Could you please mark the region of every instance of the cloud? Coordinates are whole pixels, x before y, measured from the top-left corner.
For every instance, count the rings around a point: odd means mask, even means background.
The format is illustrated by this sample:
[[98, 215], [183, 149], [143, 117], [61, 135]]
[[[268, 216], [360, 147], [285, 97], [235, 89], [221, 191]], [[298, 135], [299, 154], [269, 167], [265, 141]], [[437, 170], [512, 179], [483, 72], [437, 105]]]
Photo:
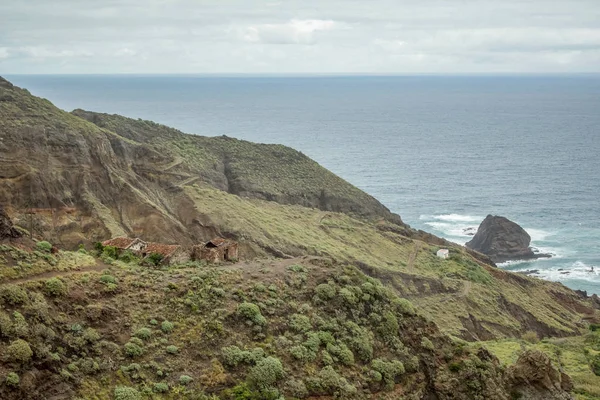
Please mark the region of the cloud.
[[317, 39], [317, 33], [323, 31], [328, 31], [334, 29], [337, 24], [331, 20], [320, 20], [316, 19], [310, 20], [298, 20], [294, 19], [286, 23], [280, 24], [266, 24], [250, 26], [247, 28], [243, 36], [244, 41], [252, 43], [275, 44], [291, 44], [312, 45], [316, 43]]
[[8, 58], [9, 56], [9, 52], [8, 48], [4, 47], [0, 47], [0, 60], [3, 59]]

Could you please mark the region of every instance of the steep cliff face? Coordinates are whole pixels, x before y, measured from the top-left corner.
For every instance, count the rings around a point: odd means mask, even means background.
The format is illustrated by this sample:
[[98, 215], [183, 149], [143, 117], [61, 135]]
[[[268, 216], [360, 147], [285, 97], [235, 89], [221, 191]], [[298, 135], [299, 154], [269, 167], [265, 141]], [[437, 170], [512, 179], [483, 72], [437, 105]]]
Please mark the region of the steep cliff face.
[[188, 244], [214, 236], [219, 228], [205, 225], [202, 214], [193, 210], [183, 187], [194, 184], [209, 185], [237, 195], [348, 213], [368, 218], [383, 218], [401, 225], [400, 217], [391, 213], [375, 199], [344, 181], [299, 152], [283, 146], [254, 144], [225, 137], [209, 138], [190, 135], [150, 122], [80, 111], [69, 114], [2, 79], [0, 87], [0, 199], [19, 224], [24, 224], [24, 210], [34, 210], [35, 220], [27, 222], [36, 235], [45, 237], [65, 247], [117, 235], [136, 235], [151, 240], [173, 241]]

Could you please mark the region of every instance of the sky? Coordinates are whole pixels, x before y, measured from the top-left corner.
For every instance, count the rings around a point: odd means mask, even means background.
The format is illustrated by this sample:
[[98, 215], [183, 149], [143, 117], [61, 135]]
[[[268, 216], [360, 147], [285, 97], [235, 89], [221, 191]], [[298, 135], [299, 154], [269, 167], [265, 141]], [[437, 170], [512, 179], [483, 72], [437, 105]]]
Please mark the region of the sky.
[[600, 73], [600, 0], [311, 0], [289, 1], [229, 0], [211, 1], [193, 0], [1, 0], [0, 5], [0, 74], [111, 74], [122, 73], [155, 74], [452, 74], [479, 73]]

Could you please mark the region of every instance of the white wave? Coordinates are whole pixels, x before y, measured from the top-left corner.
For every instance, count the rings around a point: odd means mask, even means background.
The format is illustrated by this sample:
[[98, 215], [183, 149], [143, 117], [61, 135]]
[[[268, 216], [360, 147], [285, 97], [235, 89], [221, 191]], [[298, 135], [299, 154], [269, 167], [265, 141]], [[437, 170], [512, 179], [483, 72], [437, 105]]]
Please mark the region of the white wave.
[[452, 213], [453, 214], [429, 215], [421, 215], [420, 218], [422, 220], [433, 220], [431, 219], [450, 222], [474, 222], [479, 223], [485, 218], [478, 216], [468, 215], [464, 215]]
[[530, 235], [532, 242], [544, 241], [547, 238], [556, 234], [555, 232], [549, 232], [544, 230], [538, 229], [529, 228], [525, 228], [525, 231]]
[[549, 269], [540, 269], [536, 275], [545, 279], [553, 281], [560, 281], [577, 279], [594, 282], [600, 282], [600, 266], [588, 265], [581, 261], [576, 261], [569, 266], [557, 267]]

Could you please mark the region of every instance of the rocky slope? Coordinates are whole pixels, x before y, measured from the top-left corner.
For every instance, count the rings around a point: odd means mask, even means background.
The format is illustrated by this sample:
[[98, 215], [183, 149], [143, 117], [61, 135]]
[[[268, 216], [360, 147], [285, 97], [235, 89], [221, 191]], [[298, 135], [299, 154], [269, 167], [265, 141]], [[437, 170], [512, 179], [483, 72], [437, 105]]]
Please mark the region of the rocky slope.
[[526, 260], [545, 257], [550, 257], [550, 255], [534, 253], [530, 246], [531, 238], [529, 234], [520, 226], [504, 217], [488, 215], [480, 225], [472, 240], [466, 243], [466, 247], [484, 254], [488, 256], [495, 262], [500, 263], [512, 260]]

